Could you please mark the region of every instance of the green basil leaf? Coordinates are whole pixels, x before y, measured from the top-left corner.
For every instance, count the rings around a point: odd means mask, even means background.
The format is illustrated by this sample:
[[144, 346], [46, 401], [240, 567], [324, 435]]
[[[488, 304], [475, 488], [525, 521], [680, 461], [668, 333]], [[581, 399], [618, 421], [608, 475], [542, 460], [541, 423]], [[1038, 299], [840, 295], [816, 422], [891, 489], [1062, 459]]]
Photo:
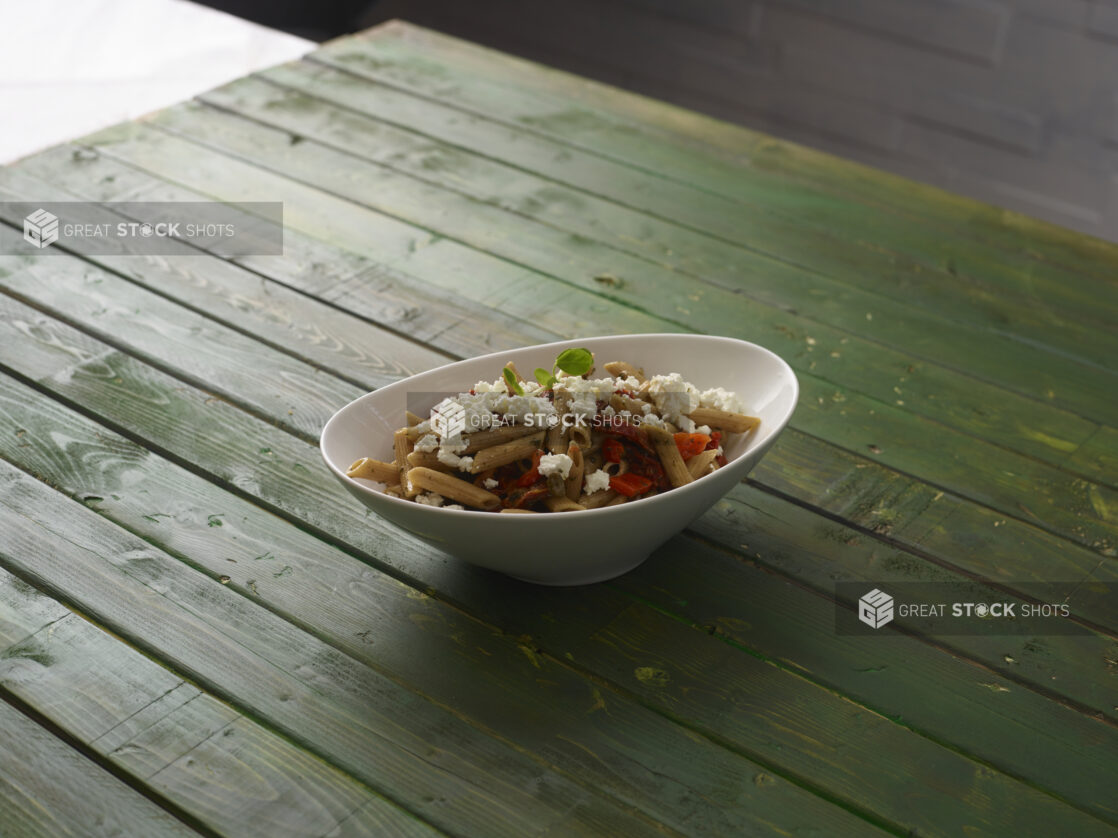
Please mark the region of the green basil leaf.
[[569, 375], [581, 376], [588, 372], [594, 364], [593, 355], [585, 348], [571, 348], [560, 353], [556, 360], [556, 366]]
[[535, 368], [534, 375], [537, 381], [545, 388], [553, 386], [555, 379], [551, 373], [542, 368]]
[[503, 377], [510, 390], [518, 395], [523, 395], [524, 393], [523, 389], [512, 370], [507, 367], [503, 368]]

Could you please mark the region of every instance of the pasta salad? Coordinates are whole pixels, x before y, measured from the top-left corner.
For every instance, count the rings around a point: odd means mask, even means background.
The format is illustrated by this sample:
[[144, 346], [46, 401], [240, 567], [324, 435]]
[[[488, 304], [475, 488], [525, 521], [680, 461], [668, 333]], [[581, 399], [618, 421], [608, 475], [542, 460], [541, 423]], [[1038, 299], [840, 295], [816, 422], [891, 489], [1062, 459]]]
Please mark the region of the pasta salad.
[[697, 480], [726, 464], [722, 444], [729, 434], [750, 434], [760, 425], [760, 419], [746, 414], [739, 396], [720, 388], [701, 391], [676, 373], [646, 376], [643, 370], [621, 360], [604, 364], [605, 376], [595, 378], [594, 356], [586, 349], [567, 349], [559, 355], [551, 371], [536, 369], [532, 380], [525, 379], [510, 361], [495, 382], [480, 381], [469, 390], [443, 399], [426, 419], [409, 412], [406, 426], [394, 431], [394, 461], [361, 458], [348, 469], [347, 476], [375, 481], [379, 490], [403, 499], [445, 508], [520, 514], [579, 511], [616, 505], [662, 493]]

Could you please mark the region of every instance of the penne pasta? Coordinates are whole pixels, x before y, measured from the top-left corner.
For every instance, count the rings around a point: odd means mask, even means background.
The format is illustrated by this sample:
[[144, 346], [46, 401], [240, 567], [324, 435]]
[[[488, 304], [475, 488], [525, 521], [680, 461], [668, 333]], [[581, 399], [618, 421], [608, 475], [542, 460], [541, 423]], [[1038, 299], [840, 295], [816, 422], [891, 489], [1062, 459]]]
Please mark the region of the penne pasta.
[[502, 508], [499, 513], [506, 514], [538, 514], [536, 510], [517, 508]]
[[659, 458], [670, 483], [674, 487], [679, 487], [690, 483], [693, 479], [684, 462], [672, 434], [659, 428], [647, 428], [648, 435]]
[[[377, 482], [384, 493], [433, 506], [444, 504], [437, 495], [471, 509], [525, 514], [599, 509], [645, 498], [689, 484], [728, 463], [711, 437], [721, 442], [728, 434], [747, 434], [759, 427], [760, 419], [745, 414], [741, 398], [717, 385], [705, 392], [676, 372], [646, 375], [644, 369], [627, 361], [609, 361], [596, 379], [593, 354], [583, 347], [560, 350], [550, 371], [541, 367], [527, 380], [510, 360], [493, 382], [482, 380], [468, 390], [440, 400], [440, 414], [430, 420], [406, 410], [406, 425], [393, 433], [394, 461], [360, 458], [347, 471], [348, 476]], [[677, 413], [681, 400], [701, 405], [684, 418]], [[486, 429], [451, 434], [476, 420]], [[691, 431], [679, 434], [677, 424], [685, 424]], [[595, 491], [583, 494], [587, 484]]]
[[471, 455], [478, 451], [491, 446], [538, 432], [538, 428], [521, 425], [507, 425], [497, 428], [477, 431], [463, 438], [467, 445], [464, 454]]
[[433, 452], [417, 451], [413, 450], [407, 456], [406, 461], [410, 467], [425, 467], [446, 472], [452, 472], [456, 470], [438, 460], [437, 453]]
[[580, 511], [585, 511], [585, 507], [578, 503], [564, 496], [558, 497], [549, 497], [544, 499], [544, 504], [550, 512]]
[[711, 408], [697, 408], [687, 415], [698, 425], [707, 425], [713, 428], [733, 433], [746, 433], [757, 427], [760, 423], [760, 419], [743, 414]]
[[709, 468], [713, 465], [716, 455], [716, 449], [707, 449], [699, 453], [685, 461], [689, 473], [694, 480], [706, 473]]
[[362, 458], [351, 465], [346, 473], [348, 477], [367, 479], [391, 485], [400, 483], [400, 473], [395, 463], [388, 463], [370, 458]]
[[599, 508], [606, 505], [611, 501], [618, 497], [617, 493], [609, 489], [604, 489], [582, 497], [579, 502], [587, 509], [592, 509]]
[[643, 385], [646, 381], [643, 370], [623, 361], [606, 362], [603, 366], [605, 370], [612, 376], [620, 378], [629, 377], [634, 377]]
[[538, 431], [532, 435], [516, 439], [480, 450], [475, 454], [469, 471], [474, 474], [523, 459], [531, 456], [534, 451], [539, 448], [543, 441], [544, 431]]
[[413, 442], [408, 435], [408, 429], [398, 429], [394, 434], [395, 465], [398, 472], [398, 480], [403, 490], [405, 497], [412, 498], [420, 491], [408, 483], [407, 474], [410, 467], [407, 461], [407, 455], [412, 452]]
[[567, 451], [567, 456], [571, 458], [572, 464], [569, 474], [565, 481], [565, 494], [571, 501], [578, 502], [581, 492], [584, 473], [584, 464], [581, 447], [577, 442], [571, 442]]
[[[549, 428], [547, 435], [546, 447], [550, 453], [555, 454], [565, 452], [569, 441], [567, 430], [560, 423]], [[570, 405], [570, 395], [564, 392], [556, 395], [553, 402], [557, 415], [561, 416], [567, 413]]]
[[609, 404], [615, 411], [620, 412], [625, 409], [636, 416], [644, 416], [643, 407], [644, 403], [636, 399], [630, 398], [622, 394], [616, 393], [610, 397]]
[[501, 506], [501, 500], [499, 496], [449, 474], [423, 467], [409, 469], [408, 478], [411, 484], [418, 489], [435, 493], [465, 505], [480, 509], [495, 509]]

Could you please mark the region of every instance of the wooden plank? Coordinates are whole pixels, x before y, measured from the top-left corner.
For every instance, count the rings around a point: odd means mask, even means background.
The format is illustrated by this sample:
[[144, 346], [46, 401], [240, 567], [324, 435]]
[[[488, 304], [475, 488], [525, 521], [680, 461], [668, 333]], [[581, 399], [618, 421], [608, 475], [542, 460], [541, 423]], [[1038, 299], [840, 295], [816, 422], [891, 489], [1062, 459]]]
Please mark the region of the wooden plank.
[[[321, 835], [340, 826], [358, 809], [367, 809], [367, 820], [394, 834], [432, 836], [440, 834], [365, 787], [186, 683], [151, 660], [4, 571], [0, 571], [0, 620], [13, 620], [48, 609], [65, 614], [19, 642], [0, 648], [0, 689], [33, 707], [70, 736], [82, 742], [206, 826], [224, 834], [292, 836]], [[18, 591], [19, 601], [3, 596], [4, 591]]]
[[[51, 309], [65, 319], [81, 323], [111, 345], [121, 340], [131, 351], [162, 366], [174, 366], [181, 375], [220, 396], [235, 400], [258, 413], [274, 417], [279, 425], [313, 440], [337, 407], [367, 391], [333, 377], [321, 376], [317, 368], [260, 342], [76, 258], [56, 257], [45, 260], [31, 256], [0, 256], [5, 275], [0, 280], [6, 293]], [[0, 227], [0, 240], [9, 250], [21, 236], [10, 227]], [[262, 375], [284, 383], [281, 388], [259, 386]]]
[[[515, 608], [534, 616], [542, 601], [565, 603], [561, 631], [585, 635], [628, 603], [615, 597], [580, 604], [559, 592], [548, 592], [451, 564], [408, 536], [363, 513], [330, 480], [315, 490], [323, 502], [288, 495], [307, 517], [327, 526], [335, 540], [347, 539], [367, 563], [390, 565], [422, 587], [436, 580], [441, 594], [467, 606], [479, 618], [467, 618], [433, 598], [409, 589], [218, 487], [15, 383], [8, 381], [0, 412], [4, 428], [32, 426], [26, 447], [18, 449], [19, 464], [146, 540], [205, 569], [212, 578], [229, 577], [225, 589], [237, 591], [302, 625], [311, 625], [347, 654], [416, 685], [422, 692], [559, 765], [685, 832], [701, 821], [709, 832], [732, 834], [774, 821], [793, 829], [826, 822], [835, 834], [862, 834], [869, 826], [778, 777], [761, 791], [726, 785], [725, 778], [763, 773], [766, 769], [692, 736], [670, 722], [621, 699], [609, 698], [609, 714], [586, 713], [601, 698], [596, 687], [548, 658], [537, 655], [529, 641], [478, 621]], [[54, 332], [51, 341], [57, 358], [97, 354]], [[312, 449], [303, 460], [309, 468], [290, 472], [300, 482], [321, 474]], [[524, 723], [524, 706], [548, 717], [548, 726]], [[264, 462], [284, 461], [289, 453], [272, 439], [273, 450]], [[222, 510], [222, 527], [209, 525], [215, 510]], [[127, 371], [117, 367], [135, 388], [136, 381]], [[243, 487], [258, 479], [242, 474]]]
[[[657, 551], [640, 570], [612, 583], [629, 594], [771, 663], [831, 689], [938, 742], [1040, 786], [1107, 822], [1118, 823], [1118, 810], [1107, 790], [1118, 781], [1118, 768], [1111, 756], [1118, 747], [1118, 730], [1098, 717], [1085, 715], [1029, 690], [1015, 669], [1037, 684], [1054, 678], [1079, 681], [1114, 718], [1112, 676], [1104, 662], [1115, 646], [1109, 637], [978, 637], [917, 639], [896, 634], [890, 637], [846, 637], [836, 635], [832, 584], [839, 565], [842, 580], [932, 579], [935, 569], [920, 568], [904, 553], [886, 550], [853, 532], [760, 493], [748, 502], [725, 501], [727, 510], [700, 518], [693, 530], [734, 550], [707, 550], [677, 539], [672, 550]], [[803, 583], [815, 585], [822, 596], [804, 596]], [[869, 563], [860, 567], [850, 553], [858, 550]], [[1071, 649], [1074, 663], [1060, 658], [1064, 649]], [[727, 526], [722, 516], [732, 514], [734, 527]]]
[[[858, 332], [872, 336], [893, 324], [890, 300], [906, 319], [938, 323], [939, 329], [953, 332], [969, 327], [1006, 337], [1025, 338], [1031, 348], [1050, 346], [1068, 355], [1108, 365], [1116, 339], [1106, 329], [1085, 328], [1081, 320], [1060, 319], [1054, 310], [1008, 294], [991, 294], [947, 271], [925, 269], [877, 249], [759, 211], [738, 225], [734, 243], [685, 226], [680, 212], [710, 201], [711, 196], [537, 135], [519, 130], [309, 60], [282, 65], [202, 95], [201, 100], [283, 127], [299, 136], [331, 137], [331, 143], [397, 169], [469, 194], [719, 284], [736, 285], [772, 304], [793, 307], [804, 314], [852, 310], [860, 322]], [[863, 313], [877, 307], [879, 318], [866, 324]], [[341, 112], [323, 109], [323, 101], [341, 106]]]
[[[284, 348], [293, 344], [311, 361], [325, 362], [340, 353], [348, 359], [365, 358], [359, 368], [398, 376], [439, 364], [446, 358], [408, 343], [418, 340], [457, 356], [477, 355], [504, 346], [526, 345], [555, 339], [555, 335], [482, 307], [451, 292], [431, 293], [427, 284], [366, 258], [335, 250], [288, 228], [285, 232], [285, 256], [245, 256], [225, 264], [207, 260], [204, 274], [198, 271], [197, 250], [187, 249], [194, 257], [89, 257], [90, 261], [191, 306], [201, 306], [203, 313], [248, 330]], [[21, 166], [0, 169], [0, 193], [12, 200], [29, 198], [67, 200], [172, 202], [206, 200], [206, 196], [182, 189], [77, 146], [62, 145], [26, 159]], [[383, 368], [388, 351], [393, 355], [394, 369]], [[74, 172], [65, 179], [66, 191], [62, 193], [63, 172]]]
[[[536, 223], [516, 213], [427, 183], [308, 140], [291, 147], [290, 133], [188, 102], [151, 117], [151, 123], [223, 153], [422, 226], [466, 244], [539, 271], [551, 277], [691, 329], [745, 336], [787, 330], [797, 334], [806, 332], [820, 343], [837, 347], [845, 340], [839, 359], [820, 359], [838, 384], [853, 385], [892, 403], [895, 393], [883, 384], [897, 367], [906, 368], [926, 359], [946, 361], [959, 370], [975, 369], [975, 375], [1045, 401], [1057, 386], [1076, 403], [1076, 409], [1104, 421], [1116, 421], [1112, 403], [1099, 398], [1100, 374], [1118, 383], [1118, 372], [1067, 361], [988, 333], [953, 333], [946, 339], [942, 328], [917, 327], [903, 309], [883, 299], [870, 309], [848, 312], [841, 329], [745, 297], [740, 289], [683, 280], [679, 274], [574, 234]], [[890, 351], [860, 336], [859, 328], [876, 320], [888, 321], [895, 316], [901, 322], [891, 331], [896, 343], [907, 343], [907, 352]], [[973, 377], [941, 372], [948, 404], [956, 391], [976, 385]], [[790, 355], [799, 367], [812, 369], [801, 342]], [[1035, 414], [1035, 406], [1021, 399], [1012, 408]], [[351, 148], [367, 142], [358, 132], [348, 141]], [[1065, 413], [1065, 428], [1078, 422]], [[602, 282], [603, 276], [620, 278], [621, 282]], [[566, 304], [578, 312], [576, 296]], [[770, 280], [778, 284], [786, 279], [779, 274]], [[972, 407], [957, 413], [973, 417]], [[1023, 443], [1036, 449], [1037, 438]]]
[[12, 534], [0, 548], [3, 564], [49, 589], [64, 591], [75, 606], [182, 674], [235, 703], [245, 713], [264, 720], [306, 750], [316, 753], [442, 830], [514, 835], [544, 834], [558, 826], [591, 834], [663, 834], [648, 820], [576, 784], [508, 744], [479, 731], [448, 710], [438, 706], [340, 652], [212, 578], [207, 577], [10, 466], [0, 465], [5, 490], [0, 505], [0, 521]]
[[[637, 311], [606, 312], [598, 298], [582, 290], [566, 287], [556, 291], [545, 277], [505, 260], [464, 246], [440, 234], [395, 219], [251, 165], [241, 164], [224, 155], [200, 154], [198, 146], [155, 131], [133, 122], [97, 133], [97, 141], [113, 148], [102, 152], [158, 174], [171, 182], [226, 200], [248, 201], [263, 193], [282, 199], [285, 205], [285, 225], [327, 243], [348, 242], [347, 250], [423, 280], [432, 289], [445, 289], [489, 306], [501, 304], [506, 315], [553, 331], [574, 328], [581, 334], [653, 331], [658, 321]], [[171, 148], [185, 150], [178, 173], [160, 172], [164, 152]], [[506, 299], [510, 287], [528, 296]], [[559, 301], [577, 313], [573, 320], [569, 311], [558, 306]], [[126, 147], [131, 156], [113, 153]]]
[[195, 836], [199, 834], [41, 727], [4, 701], [0, 701], [0, 801], [0, 825], [6, 838], [56, 838], [66, 836], [97, 838], [122, 835], [165, 836]]
[[[1113, 244], [867, 167], [653, 99], [636, 95], [402, 22], [394, 22], [353, 37], [338, 40], [312, 54], [312, 60], [335, 63], [354, 72], [552, 136], [560, 137], [586, 150], [636, 165], [740, 201], [758, 182], [773, 186], [763, 194], [797, 193], [801, 207], [829, 199], [862, 215], [872, 214], [874, 226], [895, 213], [938, 225], [942, 233], [961, 238], [946, 252], [963, 272], [973, 255], [982, 254], [975, 263], [984, 277], [999, 275], [998, 266], [988, 257], [996, 253], [1011, 267], [1002, 277], [1014, 283], [1037, 272], [1056, 280], [1046, 290], [1058, 293], [1061, 280], [1076, 287], [1075, 292], [1104, 288], [1118, 265], [1118, 249]], [[976, 239], [979, 246], [968, 246], [966, 239]], [[751, 170], [743, 178], [743, 163]]]
[[[506, 611], [511, 607], [520, 611], [520, 625], [514, 624], [511, 630], [530, 631], [534, 637], [551, 648], [556, 656], [560, 649], [570, 649], [573, 642], [579, 642], [578, 634], [571, 634], [569, 613], [561, 618], [541, 621], [539, 615], [542, 610], [539, 602], [528, 599], [524, 594], [525, 588], [514, 583], [506, 583], [518, 591], [509, 590], [508, 595], [499, 595], [494, 599], [491, 593], [483, 607], [487, 613]], [[315, 509], [308, 509], [302, 514], [321, 526], [328, 515], [340, 516], [341, 523], [336, 531], [344, 533], [343, 537], [353, 543], [363, 543], [367, 539], [372, 552], [384, 560], [385, 541], [375, 532], [376, 519], [363, 518], [355, 511], [334, 503], [339, 509], [326, 512]], [[459, 578], [466, 576], [467, 580], [462, 587], [467, 591], [490, 590], [498, 583], [490, 577], [470, 578], [468, 573], [462, 573]], [[210, 530], [201, 514], [181, 515], [176, 513], [177, 524], [181, 524], [187, 521], [195, 521], [197, 530], [204, 532]], [[397, 537], [390, 554], [392, 562], [406, 561], [401, 549], [401, 538], [406, 542], [406, 537]], [[255, 435], [250, 431], [230, 428], [231, 439], [252, 439]], [[196, 544], [189, 554], [223, 556], [226, 552], [213, 549], [199, 549]], [[223, 465], [245, 458], [227, 450], [217, 461]], [[469, 595], [455, 585], [449, 595], [460, 601], [465, 600], [469, 603]], [[148, 538], [156, 537], [154, 533], [159, 532], [158, 538], [167, 538], [166, 532], [177, 530], [162, 526], [144, 535]], [[453, 585], [458, 579], [440, 570], [440, 588], [444, 590], [448, 580]], [[330, 592], [348, 588], [327, 577], [325, 582]], [[183, 417], [182, 421], [192, 422], [184, 409], [176, 407], [173, 414]], [[260, 479], [256, 475], [248, 481], [242, 476], [241, 485], [259, 485]], [[68, 384], [80, 379], [80, 375], [71, 370], [65, 377]], [[592, 608], [591, 613], [596, 612], [599, 620], [604, 614], [613, 614], [612, 610]], [[298, 585], [298, 596], [302, 598], [307, 595], [306, 581]], [[195, 451], [190, 458], [191, 463], [202, 464], [204, 460]], [[218, 423], [222, 428], [229, 427], [232, 423], [227, 419]], [[281, 458], [286, 458], [287, 452], [277, 449], [277, 455]], [[701, 561], [689, 562], [689, 566], [701, 565]], [[326, 593], [327, 597], [336, 599], [336, 594]], [[345, 521], [350, 515], [355, 520], [351, 523]], [[324, 499], [324, 505], [333, 503], [328, 499]], [[236, 532], [236, 537], [243, 537], [243, 532]], [[404, 644], [403, 648], [415, 648], [411, 645]], [[268, 543], [265, 536], [259, 543]], [[117, 404], [120, 400], [118, 395], [113, 401]], [[317, 574], [311, 573], [308, 578], [314, 578]], [[289, 490], [287, 503], [291, 501]], [[298, 479], [303, 483], [303, 475]], [[43, 457], [48, 461], [53, 458]]]
[[[1028, 493], [1028, 504], [1043, 526], [1075, 541], [1104, 550], [1113, 545], [1118, 521], [1106, 520], [1078, 487], [1083, 481], [1051, 468], [958, 433], [935, 422], [908, 414], [898, 406], [844, 392], [806, 374], [801, 377], [803, 391], [795, 426], [854, 450], [877, 449], [881, 460], [1000, 510], [1004, 514], [1020, 517], [1022, 493]], [[567, 336], [577, 337], [587, 320], [579, 306], [588, 301], [566, 295], [570, 288], [540, 276], [539, 281], [494, 290], [482, 277], [457, 290], [476, 296], [479, 301], [520, 312], [544, 307], [553, 313], [548, 324]], [[195, 188], [199, 188], [199, 169], [183, 171], [183, 158], [209, 166], [227, 168], [250, 177], [251, 166], [197, 150], [201, 147], [168, 136], [139, 143], [125, 138], [141, 128], [110, 132], [102, 141], [144, 168], [156, 168], [165, 177], [189, 177]], [[591, 317], [607, 319], [612, 310], [616, 330], [625, 331], [627, 315], [639, 315], [646, 324], [665, 324], [660, 330], [678, 328], [672, 321], [657, 320], [601, 297], [595, 300]], [[894, 397], [905, 394], [909, 374], [908, 367], [888, 373]], [[818, 338], [792, 333], [800, 356], [813, 355]], [[710, 302], [687, 302], [712, 317], [725, 317], [725, 312], [710, 311]], [[1095, 490], [1106, 503], [1115, 490], [1097, 485]], [[760, 337], [761, 341], [781, 351], [780, 337]], [[315, 221], [299, 222], [288, 212], [288, 223], [307, 229]], [[218, 189], [232, 178], [228, 175], [204, 189]], [[255, 158], [261, 158], [263, 139], [253, 143]], [[293, 168], [293, 151], [285, 153], [285, 169]], [[765, 335], [783, 335], [779, 325], [766, 331]], [[540, 285], [551, 281], [551, 291], [542, 294]], [[313, 142], [299, 143], [294, 149], [312, 148]], [[841, 353], [841, 338], [831, 351]], [[733, 310], [747, 317], [748, 307]], [[798, 354], [783, 352], [795, 363]], [[176, 163], [171, 164], [170, 151], [174, 150]], [[663, 305], [663, 300], [653, 299], [650, 304]], [[360, 246], [347, 240], [344, 247]], [[739, 325], [729, 333], [741, 334]], [[220, 197], [236, 197], [219, 191]], [[216, 180], [211, 173], [205, 182]], [[282, 189], [281, 180], [273, 188]]]
[[818, 770], [818, 763], [827, 765], [831, 790], [865, 800], [898, 780], [899, 760], [904, 759], [903, 780], [880, 805], [906, 828], [929, 834], [961, 834], [966, 830], [1021, 833], [1069, 825], [1108, 835], [1112, 827], [1076, 812], [1076, 818], [1050, 798], [1025, 814], [1018, 793], [1027, 786], [1015, 783], [1003, 787], [976, 763], [966, 772], [946, 767], [957, 755], [943, 748], [912, 753], [911, 764], [883, 739], [883, 730], [899, 730], [868, 709], [843, 701], [832, 703], [816, 700], [816, 693], [794, 684], [795, 678], [776, 678], [779, 668], [723, 644], [704, 643], [702, 632], [666, 635], [663, 623], [673, 618], [635, 605], [594, 637], [570, 651], [576, 661], [624, 685], [644, 701], [669, 713], [687, 712], [699, 730], [807, 773]]

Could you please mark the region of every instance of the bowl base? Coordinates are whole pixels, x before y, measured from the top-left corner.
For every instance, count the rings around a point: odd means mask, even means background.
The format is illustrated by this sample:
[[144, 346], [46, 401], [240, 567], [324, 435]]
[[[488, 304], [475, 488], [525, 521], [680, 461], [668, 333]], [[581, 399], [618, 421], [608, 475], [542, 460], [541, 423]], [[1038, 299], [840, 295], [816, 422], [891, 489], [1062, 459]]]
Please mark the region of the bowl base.
[[516, 580], [538, 585], [556, 587], [588, 585], [606, 581], [620, 576], [631, 571], [646, 561], [650, 554], [645, 554], [624, 565], [614, 565], [607, 569], [597, 569], [593, 574], [571, 578], [561, 578], [541, 579], [511, 574], [505, 574]]

